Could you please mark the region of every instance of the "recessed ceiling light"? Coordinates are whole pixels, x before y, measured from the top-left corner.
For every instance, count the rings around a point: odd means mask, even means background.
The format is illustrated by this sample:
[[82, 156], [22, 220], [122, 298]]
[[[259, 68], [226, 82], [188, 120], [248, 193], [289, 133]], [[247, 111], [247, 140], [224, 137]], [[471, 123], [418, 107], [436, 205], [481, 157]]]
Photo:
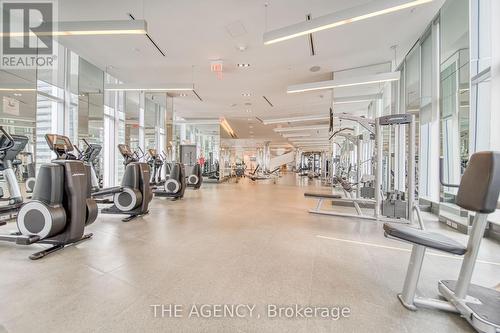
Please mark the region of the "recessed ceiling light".
[[246, 45], [242, 44], [240, 46], [239, 44], [236, 48], [241, 52], [242, 52], [246, 51], [247, 47]]
[[188, 95], [186, 93], [182, 93], [178, 96], [182, 97], [186, 97]]
[[238, 63], [237, 66], [240, 67], [250, 67], [250, 64], [248, 63]]
[[23, 95], [20, 93], [14, 93], [13, 95], [17, 97], [19, 97]]
[[249, 109], [247, 109], [246, 112], [249, 113], [252, 111]]
[[251, 94], [249, 93], [242, 93], [242, 96], [247, 97], [251, 96]]

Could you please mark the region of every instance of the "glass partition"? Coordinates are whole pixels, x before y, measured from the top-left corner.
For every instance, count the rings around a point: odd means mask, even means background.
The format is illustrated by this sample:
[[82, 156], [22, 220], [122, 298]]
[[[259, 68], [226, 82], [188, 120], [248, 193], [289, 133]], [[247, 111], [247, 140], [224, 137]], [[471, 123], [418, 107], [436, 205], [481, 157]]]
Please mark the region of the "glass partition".
[[158, 113], [158, 102], [155, 98], [155, 94], [146, 94], [145, 103], [144, 123], [145, 131], [145, 149], [156, 149], [156, 126], [158, 118], [159, 118]]
[[[444, 159], [443, 178], [445, 182], [455, 184], [459, 182], [469, 156], [469, 24], [469, 0], [448, 0], [441, 9], [440, 22], [440, 43], [441, 63], [440, 67], [441, 95], [441, 122], [441, 153]], [[444, 200], [452, 200], [457, 189], [444, 187], [441, 195]]]
[[[20, 183], [24, 183], [27, 179], [35, 176], [35, 158], [34, 158], [36, 139], [36, 70], [0, 70], [0, 109], [0, 125], [9, 133], [13, 135], [23, 135], [28, 137], [28, 142], [23, 151], [17, 157], [22, 163], [14, 167], [17, 178]], [[8, 186], [1, 181], [0, 186], [4, 191], [4, 193], [8, 193]], [[22, 91], [7, 89], [22, 89]]]
[[420, 88], [421, 86], [420, 111], [419, 117], [420, 125], [420, 143], [418, 183], [419, 189], [419, 195], [427, 197], [431, 195], [430, 171], [431, 163], [430, 148], [432, 137], [431, 139], [432, 105], [432, 34], [428, 33], [421, 42], [421, 67], [420, 71], [421, 79]]
[[180, 145], [190, 146], [189, 145], [195, 146], [195, 157], [193, 160], [200, 164], [205, 175], [213, 174], [217, 170], [219, 170], [220, 162], [221, 140], [221, 135], [219, 121], [215, 119], [187, 120], [182, 120], [178, 119], [174, 126], [174, 131], [173, 135], [175, 144], [174, 149], [177, 155], [175, 156], [179, 156]]
[[132, 151], [137, 151], [139, 146], [140, 109], [140, 93], [132, 91], [130, 92], [126, 92], [125, 105], [125, 138], [123, 143], [129, 145]]
[[[84, 59], [80, 58], [79, 64], [78, 87], [79, 92], [78, 109], [78, 118], [79, 122], [78, 129], [78, 140], [86, 139], [89, 143], [98, 144], [105, 148], [104, 136], [104, 72]], [[100, 179], [104, 177], [104, 157], [106, 154], [106, 149], [104, 149], [104, 153], [99, 155], [95, 165], [96, 173]]]
[[36, 146], [35, 155], [38, 169], [40, 165], [50, 162], [55, 156], [50, 150], [45, 140], [45, 135], [50, 133], [63, 134], [64, 124], [64, 70], [65, 48], [55, 41], [53, 43], [54, 51], [58, 58], [57, 65], [52, 69], [37, 69], [37, 99], [36, 103], [37, 107], [36, 116]]

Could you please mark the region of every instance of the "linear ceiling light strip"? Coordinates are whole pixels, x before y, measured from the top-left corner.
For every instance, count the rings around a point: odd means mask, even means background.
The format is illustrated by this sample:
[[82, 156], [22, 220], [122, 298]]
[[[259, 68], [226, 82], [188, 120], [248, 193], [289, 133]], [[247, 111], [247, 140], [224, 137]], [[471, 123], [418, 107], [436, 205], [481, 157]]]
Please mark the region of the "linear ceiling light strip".
[[399, 80], [400, 76], [400, 72], [399, 71], [395, 72], [389, 72], [356, 77], [350, 77], [346, 78], [315, 82], [293, 85], [289, 86], [286, 93], [295, 93], [312, 91], [330, 89], [362, 85], [367, 85], [371, 84], [395, 81]]
[[133, 21], [127, 20], [109, 20], [107, 21], [79, 21], [57, 22], [53, 22], [47, 25], [52, 30], [46, 31], [41, 30], [42, 28], [30, 30], [28, 33], [20, 32], [0, 33], [0, 37], [14, 37], [37, 36], [74, 36], [97, 35], [127, 35], [134, 34], [143, 35], [147, 34], [147, 24], [145, 20], [137, 20]]
[[268, 45], [302, 36], [308, 35], [316, 32], [333, 28], [343, 25], [402, 10], [431, 2], [434, 0], [376, 0], [365, 4], [339, 11], [299, 23], [270, 31], [264, 34], [264, 44]]

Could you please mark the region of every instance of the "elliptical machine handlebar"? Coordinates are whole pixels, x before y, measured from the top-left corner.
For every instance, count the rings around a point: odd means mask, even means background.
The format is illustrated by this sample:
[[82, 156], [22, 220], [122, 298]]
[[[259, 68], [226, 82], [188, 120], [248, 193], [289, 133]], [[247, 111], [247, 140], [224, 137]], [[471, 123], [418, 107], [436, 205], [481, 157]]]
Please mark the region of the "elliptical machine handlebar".
[[138, 150], [134, 151], [135, 156], [136, 155], [137, 160], [139, 160], [143, 158], [146, 154], [139, 145], [138, 147], [137, 147], [140, 152], [142, 155], [139, 156], [138, 152], [136, 151]]
[[74, 146], [74, 148], [78, 154], [77, 160], [78, 159], [79, 160], [83, 160], [83, 156], [84, 156], [83, 152], [76, 146]]
[[9, 144], [4, 147], [2, 147], [1, 146], [0, 151], [5, 151], [10, 149], [14, 146], [15, 142], [13, 138], [3, 127], [4, 126], [0, 126], [0, 132], [2, 132], [2, 134], [6, 136], [6, 137], [9, 142]]

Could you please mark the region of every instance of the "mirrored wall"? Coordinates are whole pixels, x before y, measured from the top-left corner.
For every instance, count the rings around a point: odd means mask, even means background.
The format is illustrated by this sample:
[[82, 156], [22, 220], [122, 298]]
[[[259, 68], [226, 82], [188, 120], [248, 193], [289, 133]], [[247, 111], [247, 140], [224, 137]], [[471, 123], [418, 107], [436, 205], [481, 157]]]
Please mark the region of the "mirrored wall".
[[[78, 80], [78, 137], [73, 139], [73, 143], [78, 145], [81, 149], [85, 149], [86, 142], [90, 144], [95, 144], [104, 147], [104, 115], [105, 111], [104, 104], [104, 72], [84, 59], [80, 59], [79, 63]], [[102, 180], [104, 172], [104, 154], [101, 153], [93, 163], [95, 168], [97, 177]], [[114, 96], [108, 96], [107, 100], [108, 104], [114, 106]]]
[[[14, 165], [15, 173], [19, 182], [23, 183], [29, 178], [34, 176], [35, 170], [35, 163], [36, 131], [36, 70], [0, 70], [0, 124], [6, 132], [12, 135], [26, 136], [27, 143], [22, 149], [17, 156], [18, 162]], [[3, 191], [5, 197], [9, 196], [7, 184], [1, 181], [0, 186]]]
[[177, 161], [184, 163], [186, 166], [191, 167], [195, 164], [199, 163], [205, 175], [213, 174], [219, 169], [221, 144], [220, 129], [219, 121], [215, 119], [203, 120], [193, 120], [177, 119], [174, 121], [173, 140], [173, 154]]

